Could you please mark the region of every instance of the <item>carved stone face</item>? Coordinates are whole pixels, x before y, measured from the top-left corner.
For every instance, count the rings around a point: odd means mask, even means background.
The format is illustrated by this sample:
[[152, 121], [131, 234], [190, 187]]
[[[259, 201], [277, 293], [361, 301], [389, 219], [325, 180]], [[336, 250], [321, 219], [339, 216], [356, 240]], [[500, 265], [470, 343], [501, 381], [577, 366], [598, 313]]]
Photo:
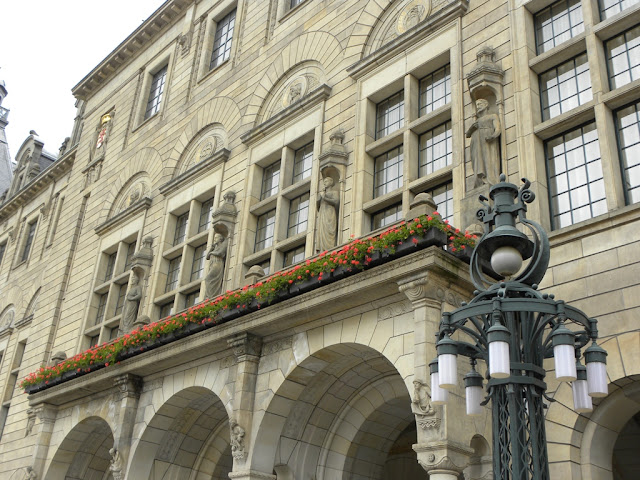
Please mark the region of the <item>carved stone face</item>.
[[222, 242], [224, 238], [221, 233], [216, 233], [214, 236], [214, 243], [216, 243], [217, 244]]
[[483, 99], [481, 99], [476, 102], [476, 107], [478, 115], [481, 113], [483, 113], [487, 110], [488, 106], [488, 101]]
[[333, 186], [334, 185], [334, 181], [332, 177], [325, 177], [323, 180], [323, 185], [327, 188], [329, 188]]

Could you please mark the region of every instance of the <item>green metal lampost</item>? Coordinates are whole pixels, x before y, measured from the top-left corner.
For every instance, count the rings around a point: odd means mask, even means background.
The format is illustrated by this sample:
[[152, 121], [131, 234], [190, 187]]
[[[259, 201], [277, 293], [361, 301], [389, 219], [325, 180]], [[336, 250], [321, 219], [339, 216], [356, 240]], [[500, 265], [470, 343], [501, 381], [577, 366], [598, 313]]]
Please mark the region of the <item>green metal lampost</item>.
[[[576, 412], [587, 412], [592, 408], [591, 397], [607, 396], [606, 351], [597, 345], [597, 321], [551, 295], [539, 293], [538, 286], [548, 267], [550, 253], [548, 237], [540, 225], [526, 218], [526, 205], [536, 199], [526, 178], [520, 190], [501, 175], [500, 182], [490, 188], [491, 206], [483, 195], [479, 200], [484, 206], [476, 214], [484, 224], [484, 234], [477, 243], [471, 258], [470, 273], [476, 289], [473, 299], [456, 310], [443, 314], [437, 338], [438, 358], [430, 363], [431, 374], [432, 404], [444, 404], [447, 400], [447, 392], [458, 387], [457, 359], [460, 355], [470, 359], [471, 368], [464, 378], [468, 415], [479, 415], [483, 405], [491, 402], [493, 421], [493, 473], [496, 480], [550, 480], [544, 419], [544, 400], [553, 401], [546, 394], [544, 358], [554, 358], [556, 379], [571, 382]], [[487, 366], [486, 399], [482, 398], [483, 377], [474, 368], [478, 360], [483, 360]], [[495, 282], [485, 275], [483, 269], [489, 265], [503, 280]], [[593, 342], [584, 352], [585, 368], [580, 361], [582, 350], [589, 342]], [[517, 220], [529, 236], [516, 228]]]

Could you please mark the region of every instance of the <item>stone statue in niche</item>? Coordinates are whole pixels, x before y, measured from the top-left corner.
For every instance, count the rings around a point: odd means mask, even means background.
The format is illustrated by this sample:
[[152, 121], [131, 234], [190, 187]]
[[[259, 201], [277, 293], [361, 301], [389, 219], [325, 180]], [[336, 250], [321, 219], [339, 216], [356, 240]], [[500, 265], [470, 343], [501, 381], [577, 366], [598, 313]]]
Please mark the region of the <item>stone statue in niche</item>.
[[127, 294], [123, 310], [121, 325], [124, 332], [132, 331], [133, 325], [137, 318], [140, 303], [142, 295], [142, 289], [140, 285], [140, 279], [137, 273], [135, 271], [132, 273], [131, 286]]
[[209, 271], [205, 279], [205, 294], [206, 298], [213, 298], [221, 292], [224, 274], [225, 262], [227, 250], [227, 238], [220, 233], [216, 233], [214, 236], [214, 241], [212, 246], [206, 256], [207, 261], [211, 258]]
[[480, 98], [476, 102], [476, 120], [466, 132], [466, 137], [471, 139], [470, 153], [474, 172], [474, 189], [487, 184], [497, 184], [500, 170], [500, 147], [499, 138], [501, 134], [501, 125], [498, 115], [489, 112], [489, 102], [485, 99]]
[[430, 397], [427, 391], [427, 384], [423, 382], [418, 380], [413, 380], [414, 388], [414, 394], [412, 400], [412, 410], [415, 414], [424, 415], [430, 415], [434, 413], [433, 407], [431, 405], [430, 401]]
[[231, 419], [229, 423], [230, 427], [230, 440], [232, 455], [233, 459], [243, 459], [245, 455], [245, 447], [244, 443], [245, 431], [234, 419]]
[[325, 251], [331, 249], [336, 245], [337, 224], [337, 213], [339, 206], [339, 193], [335, 185], [334, 179], [327, 175], [323, 180], [323, 185], [318, 193], [317, 204], [318, 212], [316, 249], [319, 251]]

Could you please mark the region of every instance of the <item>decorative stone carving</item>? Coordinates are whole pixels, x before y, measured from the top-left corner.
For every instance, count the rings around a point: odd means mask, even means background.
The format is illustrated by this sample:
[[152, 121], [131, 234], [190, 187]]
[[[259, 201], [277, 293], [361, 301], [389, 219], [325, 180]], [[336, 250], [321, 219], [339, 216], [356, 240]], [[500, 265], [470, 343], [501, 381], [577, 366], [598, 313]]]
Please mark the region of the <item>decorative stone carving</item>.
[[85, 175], [85, 183], [84, 188], [86, 188], [93, 183], [95, 183], [100, 177], [101, 172], [102, 168], [102, 160], [98, 160], [92, 163], [82, 171]]
[[110, 470], [114, 480], [124, 480], [124, 475], [123, 471], [124, 467], [124, 463], [121, 455], [119, 451], [114, 446], [108, 451], [111, 457], [110, 462]]
[[293, 340], [293, 337], [289, 337], [282, 339], [271, 342], [265, 345], [262, 350], [262, 355], [267, 355], [291, 348]]
[[120, 327], [121, 332], [127, 333], [139, 326], [150, 322], [149, 316], [140, 314], [140, 305], [144, 305], [144, 300], [147, 292], [151, 265], [153, 260], [153, 251], [152, 249], [153, 237], [148, 236], [143, 239], [143, 246], [132, 256], [132, 272], [129, 289], [126, 295], [125, 300]]
[[228, 240], [219, 232], [214, 235], [214, 241], [206, 256], [207, 261], [210, 259], [209, 270], [205, 278], [205, 298], [213, 298], [221, 293], [223, 283], [225, 268], [225, 263], [228, 245]]
[[136, 375], [128, 374], [124, 374], [114, 378], [114, 384], [118, 390], [118, 398], [121, 400], [125, 398], [138, 398], [142, 390], [142, 379]]
[[245, 429], [240, 426], [235, 420], [236, 419], [231, 419], [229, 423], [230, 427], [230, 441], [231, 447], [232, 457], [237, 460], [242, 460], [246, 457], [245, 446]]
[[233, 348], [234, 354], [238, 361], [249, 360], [253, 360], [257, 361], [261, 354], [262, 348], [262, 338], [245, 332], [237, 335], [227, 340], [228, 345]]
[[38, 478], [37, 474], [31, 466], [27, 466], [25, 470], [25, 474], [24, 479], [27, 480], [34, 480]]
[[258, 280], [266, 275], [264, 269], [259, 265], [253, 265], [247, 272], [245, 275], [245, 285], [252, 285], [258, 282]]
[[112, 111], [105, 114], [101, 117], [99, 126], [98, 126], [94, 135], [94, 141], [92, 147], [92, 153], [90, 161], [94, 161], [98, 159], [104, 158], [105, 153], [109, 138], [109, 135], [112, 128], [114, 112]]
[[492, 185], [498, 182], [501, 167], [500, 156], [500, 147], [499, 138], [501, 134], [501, 124], [497, 114], [489, 112], [489, 101], [481, 98], [476, 101], [476, 121], [474, 121], [466, 133], [467, 138], [471, 138], [470, 150], [472, 165], [474, 173], [474, 189], [487, 184]]
[[408, 222], [422, 215], [433, 215], [437, 210], [437, 205], [434, 201], [432, 197], [429, 193], [419, 193], [410, 204], [410, 208], [405, 218]]
[[140, 279], [137, 272], [135, 270], [131, 276], [129, 289], [126, 295], [121, 322], [121, 329], [123, 332], [127, 332], [131, 331], [138, 316], [138, 312], [142, 295], [142, 289], [140, 285]]
[[54, 353], [51, 357], [50, 362], [50, 366], [54, 366], [58, 365], [63, 362], [67, 359], [67, 354], [63, 351], [59, 351]]
[[58, 158], [62, 158], [68, 147], [70, 140], [71, 140], [70, 137], [66, 137], [63, 141], [59, 149], [59, 151]]
[[401, 35], [410, 29], [416, 26], [425, 19], [427, 18], [430, 13], [431, 7], [431, 2], [428, 0], [413, 0], [406, 5], [399, 14], [397, 19], [396, 26], [397, 33]]
[[191, 41], [193, 34], [191, 30], [186, 33], [182, 34], [178, 37], [178, 44], [180, 47], [181, 54], [184, 58], [189, 52], [189, 50], [191, 45]]
[[316, 251], [326, 251], [331, 249], [336, 246], [337, 231], [338, 225], [338, 212], [340, 204], [340, 194], [332, 177], [328, 175], [322, 179], [322, 186], [318, 193], [317, 200], [318, 215], [317, 216], [316, 247]]
[[37, 415], [36, 409], [30, 407], [27, 411], [27, 417], [28, 415], [27, 424], [25, 430], [25, 437], [31, 434], [36, 421]]
[[429, 385], [419, 380], [413, 380], [414, 392], [412, 400], [412, 410], [415, 414], [426, 415], [434, 415], [435, 412], [430, 402], [431, 398], [427, 390]]

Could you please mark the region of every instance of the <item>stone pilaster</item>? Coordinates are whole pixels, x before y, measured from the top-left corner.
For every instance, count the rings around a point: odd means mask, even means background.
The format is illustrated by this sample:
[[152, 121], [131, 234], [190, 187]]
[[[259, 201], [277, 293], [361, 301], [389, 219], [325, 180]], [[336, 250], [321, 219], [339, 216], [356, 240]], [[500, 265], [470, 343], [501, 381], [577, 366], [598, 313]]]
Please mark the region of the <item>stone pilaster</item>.
[[111, 452], [112, 458], [112, 474], [115, 479], [118, 476], [125, 479], [125, 471], [129, 456], [131, 447], [133, 429], [135, 422], [135, 418], [143, 380], [139, 377], [131, 374], [125, 374], [114, 378], [114, 385], [116, 388], [116, 398], [119, 402], [119, 406], [117, 406], [118, 416], [117, 425], [114, 434], [114, 444]]
[[35, 405], [27, 410], [28, 420], [25, 436], [32, 435], [36, 435], [36, 441], [32, 456], [32, 470], [41, 478], [43, 477], [45, 464], [47, 457], [52, 433], [56, 419], [57, 409], [56, 407], [44, 403]]

